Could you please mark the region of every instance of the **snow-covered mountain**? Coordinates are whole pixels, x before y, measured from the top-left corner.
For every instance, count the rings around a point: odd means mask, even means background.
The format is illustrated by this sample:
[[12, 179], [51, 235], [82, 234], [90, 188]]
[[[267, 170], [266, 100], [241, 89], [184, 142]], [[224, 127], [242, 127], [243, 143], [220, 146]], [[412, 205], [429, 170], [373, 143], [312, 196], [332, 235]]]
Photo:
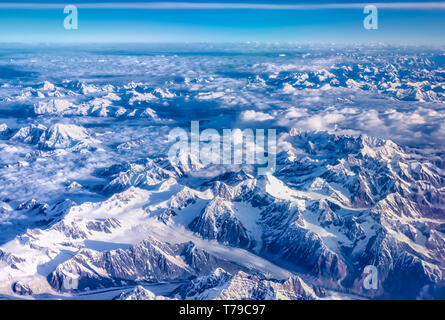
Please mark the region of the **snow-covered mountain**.
[[85, 145], [96, 141], [90, 137], [86, 129], [80, 126], [69, 124], [63, 124], [57, 123], [48, 128], [42, 125], [36, 125], [32, 124], [26, 127], [21, 128], [9, 139], [12, 141], [18, 141], [33, 144], [38, 144], [39, 149], [62, 149], [82, 144]]
[[[331, 290], [373, 297], [416, 297], [426, 288], [440, 286], [444, 279], [443, 228], [444, 188], [445, 182], [443, 171], [431, 163], [389, 141], [362, 136], [348, 136], [322, 132], [299, 132], [292, 129], [287, 138], [292, 148], [279, 154], [276, 175], [256, 176], [243, 170], [228, 172], [211, 178], [189, 179], [190, 174], [199, 171], [203, 167], [171, 163], [167, 160], [151, 159], [111, 167], [97, 173], [110, 181], [103, 189], [106, 194], [115, 193], [103, 202], [61, 205], [51, 208], [33, 201], [16, 207], [32, 216], [44, 215], [48, 227], [29, 230], [1, 247], [4, 275], [11, 279], [20, 279], [34, 293], [47, 290], [63, 293], [167, 281], [183, 283], [169, 297], [231, 299], [314, 299], [328, 296]], [[363, 271], [366, 265], [375, 265], [379, 271], [379, 289], [370, 292], [363, 289]], [[266, 259], [274, 264], [272, 271], [260, 266]], [[260, 261], [256, 264], [241, 256], [248, 253]], [[227, 253], [228, 248], [236, 248], [240, 252]], [[4, 287], [12, 286], [5, 277]]]
[[319, 289], [318, 294], [300, 278], [298, 276], [294, 276], [282, 281], [276, 281], [266, 280], [258, 275], [253, 275], [240, 271], [233, 276], [222, 269], [218, 268], [212, 274], [198, 278], [177, 288], [172, 294], [181, 299], [194, 300], [208, 300], [212, 299], [217, 300], [307, 300], [316, 299], [324, 296], [326, 293]]
[[168, 298], [162, 296], [158, 296], [156, 295], [152, 292], [146, 289], [142, 286], [138, 285], [133, 289], [126, 291], [123, 292], [114, 298], [112, 299], [115, 300], [168, 300]]
[[[0, 298], [53, 299], [101, 298], [126, 300], [147, 299], [256, 299], [443, 298], [445, 289], [445, 199], [444, 90], [443, 49], [372, 47], [359, 48], [271, 46], [242, 45], [219, 52], [199, 47], [183, 55], [175, 51], [167, 53], [108, 55], [95, 51], [72, 54], [21, 53], [5, 61], [13, 52], [0, 53], [0, 61], [33, 71], [34, 78], [6, 79], [0, 85]], [[176, 161], [168, 158], [169, 134], [174, 127], [189, 129], [191, 120], [199, 120], [201, 130], [216, 128], [218, 132], [228, 128], [277, 128], [276, 171], [258, 176], [256, 165], [204, 165], [197, 154], [178, 152]], [[377, 289], [365, 288], [368, 266], [376, 267]]]

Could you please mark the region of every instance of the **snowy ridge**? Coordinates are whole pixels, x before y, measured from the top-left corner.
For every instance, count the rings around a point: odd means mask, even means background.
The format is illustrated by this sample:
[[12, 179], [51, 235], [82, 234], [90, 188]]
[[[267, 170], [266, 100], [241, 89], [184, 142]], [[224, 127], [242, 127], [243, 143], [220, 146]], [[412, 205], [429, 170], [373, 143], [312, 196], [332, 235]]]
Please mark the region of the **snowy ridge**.
[[[296, 276], [280, 282], [265, 280], [257, 275], [250, 275], [241, 271], [233, 276], [222, 269], [218, 267], [211, 275], [198, 278], [176, 289], [173, 294], [181, 299], [192, 300], [256, 300], [310, 300], [319, 298], [312, 288], [306, 284], [303, 280]], [[320, 292], [318, 293], [323, 296], [326, 293]]]

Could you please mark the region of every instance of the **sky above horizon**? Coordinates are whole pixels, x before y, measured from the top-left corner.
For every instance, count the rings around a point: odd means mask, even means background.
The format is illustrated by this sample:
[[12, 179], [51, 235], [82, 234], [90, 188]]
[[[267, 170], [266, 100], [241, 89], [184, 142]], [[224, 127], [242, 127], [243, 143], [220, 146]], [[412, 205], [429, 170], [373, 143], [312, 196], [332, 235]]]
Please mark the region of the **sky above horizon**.
[[362, 12], [366, 2], [360, 1], [269, 1], [258, 0], [220, 1], [173, 1], [165, 2], [133, 1], [129, 2], [117, 1], [69, 1], [78, 7], [78, 30], [64, 30], [63, 21], [67, 15], [63, 13], [64, 3], [60, 1], [41, 1], [29, 0], [22, 3], [0, 1], [0, 42], [65, 43], [91, 42], [95, 43], [130, 42], [244, 42], [248, 41], [314, 43], [332, 42], [337, 43], [372, 43], [381, 42], [391, 44], [420, 44], [441, 45], [445, 44], [443, 30], [445, 30], [445, 2], [389, 1], [377, 3], [378, 13], [378, 30], [366, 30], [363, 26], [363, 20], [368, 15]]

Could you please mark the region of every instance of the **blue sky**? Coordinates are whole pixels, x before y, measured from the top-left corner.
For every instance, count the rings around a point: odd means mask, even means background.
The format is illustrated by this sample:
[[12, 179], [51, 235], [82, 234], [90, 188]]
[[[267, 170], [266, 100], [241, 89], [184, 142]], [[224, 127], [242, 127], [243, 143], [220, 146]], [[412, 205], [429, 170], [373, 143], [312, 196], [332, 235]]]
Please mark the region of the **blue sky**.
[[172, 1], [168, 4], [160, 4], [153, 1], [95, 1], [69, 1], [79, 7], [79, 30], [64, 30], [63, 25], [64, 16], [63, 11], [64, 1], [37, 1], [29, 0], [24, 2], [35, 5], [22, 5], [18, 2], [8, 4], [8, 1], [0, 1], [0, 42], [205, 42], [242, 42], [249, 41], [272, 42], [292, 42], [311, 43], [315, 42], [356, 43], [379, 42], [399, 44], [444, 44], [445, 16], [445, 2], [436, 3], [413, 1], [387, 1], [382, 5], [376, 5], [379, 9], [379, 30], [367, 30], [363, 28], [363, 14], [364, 1], [268, 1], [261, 0], [205, 1]]

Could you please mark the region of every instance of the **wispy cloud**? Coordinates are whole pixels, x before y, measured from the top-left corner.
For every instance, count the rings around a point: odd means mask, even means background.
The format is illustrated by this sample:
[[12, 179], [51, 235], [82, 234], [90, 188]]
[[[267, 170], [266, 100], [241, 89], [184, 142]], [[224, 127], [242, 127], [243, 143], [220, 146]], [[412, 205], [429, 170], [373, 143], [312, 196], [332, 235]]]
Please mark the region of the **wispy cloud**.
[[[341, 3], [319, 4], [267, 4], [261, 3], [257, 4], [253, 3], [205, 3], [183, 2], [123, 2], [121, 3], [80, 3], [75, 5], [79, 8], [92, 9], [186, 9], [240, 9], [271, 10], [306, 10], [339, 9], [360, 9], [364, 7], [365, 3]], [[381, 9], [423, 10], [445, 10], [445, 2], [399, 2], [377, 3], [370, 3]], [[0, 8], [5, 9], [57, 9], [65, 7], [67, 3], [0, 3]]]

